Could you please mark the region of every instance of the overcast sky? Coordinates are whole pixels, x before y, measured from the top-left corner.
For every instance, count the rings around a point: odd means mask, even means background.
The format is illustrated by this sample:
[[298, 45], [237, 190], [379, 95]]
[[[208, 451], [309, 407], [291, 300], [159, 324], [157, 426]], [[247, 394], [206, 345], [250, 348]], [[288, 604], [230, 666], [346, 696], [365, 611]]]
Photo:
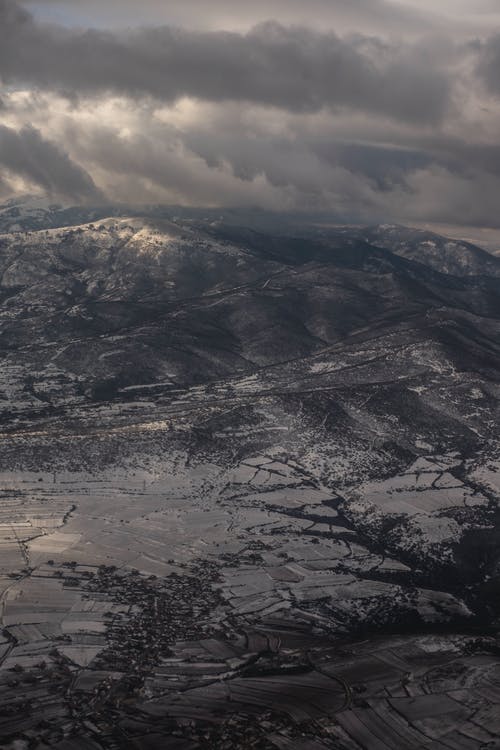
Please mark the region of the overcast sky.
[[337, 220], [420, 222], [500, 228], [500, 2], [496, 0], [414, 0], [255, 0], [251, 3], [217, 0], [0, 0], [0, 197], [36, 191], [71, 202], [175, 203], [208, 206], [245, 206], [284, 210], [328, 211]]

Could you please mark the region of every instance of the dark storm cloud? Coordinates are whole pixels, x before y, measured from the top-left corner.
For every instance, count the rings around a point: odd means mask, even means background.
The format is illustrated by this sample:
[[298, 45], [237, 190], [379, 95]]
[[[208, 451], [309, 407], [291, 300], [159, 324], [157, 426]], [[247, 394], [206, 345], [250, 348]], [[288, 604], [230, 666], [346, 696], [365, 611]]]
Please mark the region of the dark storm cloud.
[[63, 195], [78, 200], [99, 199], [99, 193], [92, 180], [82, 168], [73, 163], [69, 157], [54, 144], [44, 139], [38, 130], [28, 126], [18, 132], [0, 124], [0, 165], [14, 175], [19, 176], [41, 188], [50, 194]]
[[396, 185], [405, 186], [407, 176], [416, 170], [426, 168], [436, 161], [429, 153], [415, 149], [351, 143], [343, 143], [338, 145], [325, 143], [312, 145], [318, 156], [332, 163], [336, 163], [351, 173], [361, 175], [372, 181], [380, 191], [391, 189]]
[[500, 178], [500, 144], [491, 144], [471, 143], [466, 140], [458, 138], [451, 138], [435, 137], [435, 138], [423, 140], [423, 144], [428, 150], [429, 158], [435, 163], [439, 162], [455, 173], [466, 175], [473, 172], [483, 172]]
[[482, 79], [489, 91], [500, 97], [500, 33], [489, 38], [485, 43], [481, 45], [477, 42], [477, 47], [479, 51], [479, 58], [477, 68], [477, 72]]
[[344, 107], [385, 115], [411, 122], [436, 122], [442, 117], [449, 103], [450, 86], [447, 74], [425, 56], [362, 39], [343, 39], [332, 33], [322, 33], [302, 28], [286, 28], [276, 23], [262, 24], [243, 34], [228, 32], [197, 32], [166, 27], [125, 33], [94, 30], [80, 31], [37, 23], [31, 15], [10, 0], [0, 0], [0, 75], [7, 84], [23, 83], [44, 89], [86, 94], [113, 92], [135, 97], [148, 95], [167, 101], [189, 96], [220, 102], [231, 100], [248, 101], [295, 111], [316, 111], [324, 107]]

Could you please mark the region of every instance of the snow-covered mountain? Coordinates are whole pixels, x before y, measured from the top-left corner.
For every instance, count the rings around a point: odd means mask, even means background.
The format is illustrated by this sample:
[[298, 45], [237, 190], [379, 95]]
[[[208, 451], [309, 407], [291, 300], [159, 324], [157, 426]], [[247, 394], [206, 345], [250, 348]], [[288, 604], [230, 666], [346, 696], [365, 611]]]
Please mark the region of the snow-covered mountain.
[[[111, 390], [151, 382], [185, 385], [239, 374], [313, 354], [368, 327], [375, 334], [414, 318], [424, 327], [427, 320], [442, 318], [442, 325], [433, 324], [427, 335], [447, 351], [446, 357], [464, 365], [473, 358], [478, 367], [491, 368], [491, 344], [485, 346], [485, 333], [475, 333], [479, 320], [497, 315], [500, 289], [490, 273], [469, 277], [440, 273], [421, 261], [409, 260], [355, 236], [314, 239], [303, 237], [273, 236], [241, 228], [198, 222], [124, 216], [64, 227], [0, 234], [0, 289], [3, 301], [0, 311], [0, 343], [8, 358], [25, 367], [32, 394], [37, 394], [45, 366], [57, 364], [71, 391], [90, 394], [108, 384]], [[39, 376], [32, 376], [33, 356], [37, 360]]]
[[394, 253], [406, 258], [420, 262], [441, 272], [457, 276], [484, 275], [492, 275], [500, 277], [500, 259], [486, 251], [468, 242], [446, 238], [429, 231], [417, 229], [412, 229], [395, 225], [381, 225], [363, 230], [362, 236], [369, 242], [389, 250]]

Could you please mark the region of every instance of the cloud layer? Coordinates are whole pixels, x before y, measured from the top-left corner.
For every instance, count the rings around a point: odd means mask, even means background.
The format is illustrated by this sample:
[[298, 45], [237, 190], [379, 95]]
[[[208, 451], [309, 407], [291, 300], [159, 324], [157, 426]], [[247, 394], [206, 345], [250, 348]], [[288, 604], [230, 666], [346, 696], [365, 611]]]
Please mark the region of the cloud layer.
[[98, 200], [101, 196], [92, 179], [82, 168], [74, 163], [67, 154], [50, 141], [45, 140], [39, 131], [30, 126], [23, 127], [19, 131], [0, 125], [0, 164], [4, 170], [9, 171], [45, 189], [48, 193], [63, 194], [70, 199], [79, 200]]
[[[2, 193], [38, 189], [72, 201], [173, 202], [204, 205], [244, 205], [275, 209], [329, 210], [338, 219], [462, 222], [488, 226], [500, 225], [500, 148], [497, 142], [500, 109], [500, 37], [483, 32], [483, 21], [495, 15], [495, 6], [477, 4], [475, 35], [466, 33], [466, 8], [447, 25], [445, 12], [452, 10], [453, 0], [444, 3], [440, 17], [408, 3], [379, 0], [311, 0], [308, 19], [303, 17], [304, 3], [281, 0], [272, 5], [277, 18], [266, 20], [264, 2], [240, 13], [223, 0], [209, 5], [195, 0], [168, 3], [170, 18], [164, 18], [166, 3], [146, 2], [144, 17], [166, 25], [123, 27], [123, 18], [138, 19], [137, 5], [121, 0], [122, 15], [115, 3], [85, 4], [89, 28], [81, 27], [77, 2], [0, 0], [0, 157]], [[198, 22], [188, 25], [187, 7]]]
[[435, 121], [441, 117], [448, 103], [449, 87], [445, 72], [411, 49], [395, 49], [368, 39], [341, 39], [332, 32], [322, 33], [298, 27], [287, 28], [274, 21], [262, 24], [243, 34], [229, 31], [199, 32], [169, 27], [114, 33], [97, 30], [77, 31], [42, 25], [9, 0], [0, 0], [0, 72], [7, 85], [27, 82], [41, 89], [67, 91], [89, 95], [118, 94], [136, 98], [148, 95], [165, 102], [172, 102], [184, 96], [216, 102], [235, 101], [250, 102], [292, 111], [317, 111], [324, 107], [344, 107], [382, 114], [409, 121]]

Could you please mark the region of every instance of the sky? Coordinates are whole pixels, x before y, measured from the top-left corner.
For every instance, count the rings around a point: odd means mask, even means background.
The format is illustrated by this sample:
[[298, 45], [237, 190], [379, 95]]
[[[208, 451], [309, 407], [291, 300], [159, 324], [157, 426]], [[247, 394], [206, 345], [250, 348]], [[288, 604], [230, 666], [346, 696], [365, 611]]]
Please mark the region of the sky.
[[500, 229], [500, 2], [493, 0], [322, 0], [157, 0], [0, 0], [0, 199], [35, 192], [69, 203], [157, 203], [218, 207], [236, 206], [281, 211], [328, 212], [333, 220], [372, 223], [378, 221]]

